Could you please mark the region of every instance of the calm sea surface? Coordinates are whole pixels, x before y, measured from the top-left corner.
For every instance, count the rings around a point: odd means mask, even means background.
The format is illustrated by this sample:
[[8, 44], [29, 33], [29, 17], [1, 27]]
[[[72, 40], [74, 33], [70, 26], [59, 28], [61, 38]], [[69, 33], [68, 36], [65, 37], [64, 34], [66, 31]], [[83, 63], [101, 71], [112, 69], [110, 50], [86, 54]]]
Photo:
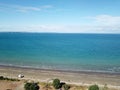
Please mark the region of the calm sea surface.
[[120, 73], [120, 34], [69, 34], [41, 33], [0, 33], [0, 65], [20, 66], [23, 67], [30, 67], [44, 69], [54, 69], [61, 70], [84, 71], [91, 71], [110, 72], [116, 72]]

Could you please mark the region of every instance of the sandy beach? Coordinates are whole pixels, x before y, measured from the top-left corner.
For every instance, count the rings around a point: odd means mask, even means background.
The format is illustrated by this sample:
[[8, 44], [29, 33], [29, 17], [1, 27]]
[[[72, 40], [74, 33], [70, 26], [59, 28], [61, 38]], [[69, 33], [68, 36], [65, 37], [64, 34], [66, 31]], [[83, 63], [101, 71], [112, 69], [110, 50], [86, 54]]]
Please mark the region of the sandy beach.
[[77, 72], [68, 71], [52, 70], [47, 70], [39, 69], [18, 67], [4, 66], [0, 66], [0, 76], [3, 76], [11, 78], [18, 78], [19, 73], [20, 74], [23, 74], [25, 77], [22, 79], [41, 82], [51, 82], [53, 79], [58, 78], [62, 81], [67, 82], [69, 84], [84, 85], [88, 86], [92, 84], [97, 84], [103, 86], [104, 86], [106, 83], [108, 87], [120, 89], [120, 75], [119, 73], [115, 74], [117, 73], [108, 73], [92, 72], [83, 72], [85, 71]]

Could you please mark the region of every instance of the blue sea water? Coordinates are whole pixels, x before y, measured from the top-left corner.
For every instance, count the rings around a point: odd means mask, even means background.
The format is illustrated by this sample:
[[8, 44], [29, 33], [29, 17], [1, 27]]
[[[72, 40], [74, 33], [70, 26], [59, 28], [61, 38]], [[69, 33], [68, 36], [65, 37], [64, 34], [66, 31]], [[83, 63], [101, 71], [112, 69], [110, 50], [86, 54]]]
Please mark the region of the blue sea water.
[[44, 69], [50, 69], [63, 70], [82, 71], [91, 71], [110, 72], [116, 72], [120, 73], [120, 34], [66, 34], [60, 33], [62, 34], [54, 33], [0, 33], [0, 64], [3, 65], [19, 66], [24, 67], [30, 67]]

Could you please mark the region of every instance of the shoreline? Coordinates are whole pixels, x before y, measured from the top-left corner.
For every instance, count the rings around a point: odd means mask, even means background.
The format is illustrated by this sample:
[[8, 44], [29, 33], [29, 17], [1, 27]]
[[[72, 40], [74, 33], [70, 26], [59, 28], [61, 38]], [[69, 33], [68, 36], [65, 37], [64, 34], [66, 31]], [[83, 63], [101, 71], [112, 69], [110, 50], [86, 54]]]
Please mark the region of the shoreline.
[[51, 82], [53, 79], [58, 78], [62, 81], [67, 83], [70, 84], [79, 85], [83, 85], [88, 86], [94, 84], [98, 84], [100, 86], [104, 86], [106, 83], [108, 87], [117, 88], [119, 88], [120, 90], [120, 74], [106, 73], [102, 73], [98, 72], [100, 73], [92, 72], [85, 72], [79, 71], [81, 72], [68, 71], [56, 70], [40, 69], [32, 68], [20, 67], [8, 66], [0, 65], [0, 76], [3, 76], [13, 78], [18, 78], [19, 73], [20, 74], [23, 74], [25, 77], [23, 79], [31, 81], [44, 82]]
[[18, 68], [25, 69], [29, 69], [27, 70], [31, 69], [29, 70], [33, 69], [31, 70], [37, 70], [50, 71], [54, 71], [63, 72], [74, 73], [78, 73], [91, 74], [102, 74], [115, 75], [120, 75], [120, 72], [116, 72], [106, 71], [99, 71], [95, 70], [97, 71], [93, 70], [82, 70], [76, 71], [78, 70], [74, 71], [76, 70], [67, 70], [53, 69], [45, 69], [41, 68], [43, 69], [39, 68], [34, 67], [36, 68], [32, 67], [26, 66], [20, 66], [6, 65], [1, 65], [0, 63], [0, 68], [3, 67], [7, 68], [5, 67], [10, 68], [16, 68], [20, 69]]

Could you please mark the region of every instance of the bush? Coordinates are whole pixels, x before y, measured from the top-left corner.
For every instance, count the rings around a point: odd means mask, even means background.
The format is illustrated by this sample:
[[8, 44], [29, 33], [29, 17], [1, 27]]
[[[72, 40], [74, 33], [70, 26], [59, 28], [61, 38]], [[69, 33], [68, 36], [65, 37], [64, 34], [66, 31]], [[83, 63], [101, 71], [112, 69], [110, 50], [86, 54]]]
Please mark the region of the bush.
[[21, 81], [18, 79], [9, 78], [1, 76], [0, 76], [0, 80], [4, 80], [13, 81]]
[[31, 83], [30, 85], [30, 83], [26, 83], [24, 86], [25, 90], [30, 90]]
[[4, 77], [2, 76], [0, 76], [0, 80], [4, 80]]
[[66, 84], [63, 85], [64, 90], [69, 90], [70, 86]]
[[54, 79], [53, 81], [53, 85], [55, 89], [59, 89], [61, 85], [60, 84], [60, 80], [58, 79]]
[[98, 85], [91, 85], [89, 88], [89, 90], [99, 90], [99, 89]]
[[24, 86], [25, 90], [39, 90], [39, 87], [37, 83], [26, 83]]

